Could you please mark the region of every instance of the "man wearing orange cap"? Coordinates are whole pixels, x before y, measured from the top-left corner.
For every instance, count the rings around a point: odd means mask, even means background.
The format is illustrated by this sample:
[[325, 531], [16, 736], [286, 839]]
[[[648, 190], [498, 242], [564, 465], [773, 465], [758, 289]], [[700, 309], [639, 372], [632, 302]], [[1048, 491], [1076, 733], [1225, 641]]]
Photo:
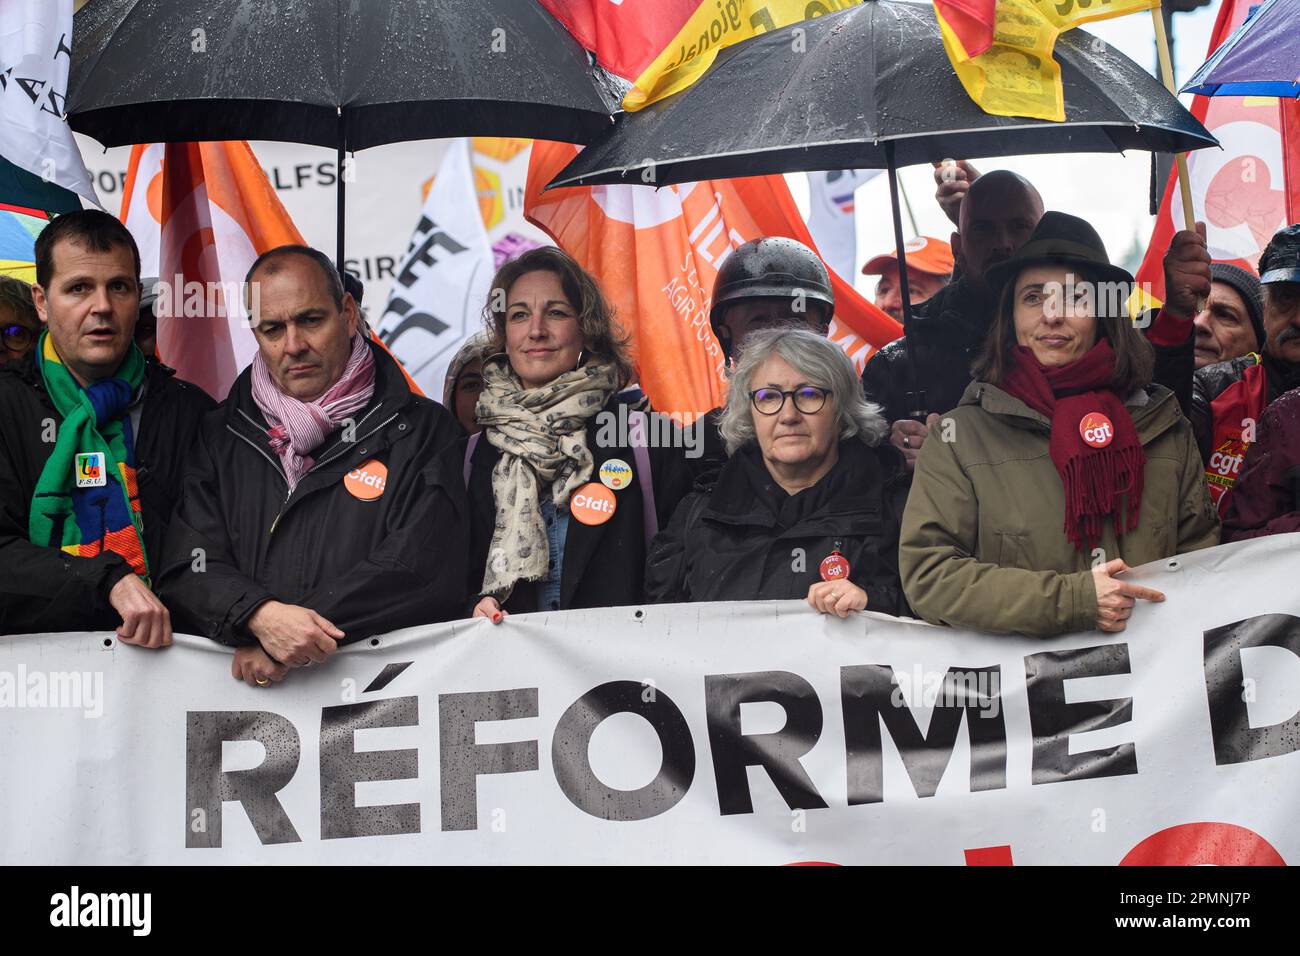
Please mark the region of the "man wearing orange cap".
[[[908, 241], [904, 246], [908, 269], [909, 294], [913, 305], [918, 305], [929, 299], [951, 280], [954, 267], [954, 259], [949, 243], [932, 237], [918, 236]], [[861, 270], [866, 275], [877, 275], [881, 277], [876, 287], [874, 304], [901, 323], [904, 317], [901, 287], [899, 281], [896, 255], [893, 251], [872, 257]]]

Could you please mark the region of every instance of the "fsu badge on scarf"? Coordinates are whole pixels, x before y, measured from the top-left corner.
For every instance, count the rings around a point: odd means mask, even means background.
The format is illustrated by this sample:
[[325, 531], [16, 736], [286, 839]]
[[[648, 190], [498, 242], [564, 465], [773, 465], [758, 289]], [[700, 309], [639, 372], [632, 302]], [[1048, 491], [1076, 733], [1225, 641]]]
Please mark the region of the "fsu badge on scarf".
[[828, 582], [848, 579], [850, 571], [850, 564], [840, 553], [837, 547], [833, 552], [821, 561], [819, 570], [821, 579]]
[[105, 456], [101, 451], [91, 453], [77, 453], [75, 460], [76, 488], [105, 487], [107, 483], [107, 478], [105, 468]]
[[1103, 448], [1110, 444], [1114, 437], [1115, 433], [1113, 424], [1107, 416], [1099, 412], [1092, 412], [1085, 415], [1079, 423], [1079, 432], [1084, 442], [1094, 448]]

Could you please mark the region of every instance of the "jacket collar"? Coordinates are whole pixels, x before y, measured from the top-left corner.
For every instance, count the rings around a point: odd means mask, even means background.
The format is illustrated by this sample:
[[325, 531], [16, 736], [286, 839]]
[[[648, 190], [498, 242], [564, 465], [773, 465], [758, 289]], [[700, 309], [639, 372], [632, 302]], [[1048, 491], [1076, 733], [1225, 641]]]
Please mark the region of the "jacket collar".
[[[413, 396], [400, 368], [386, 350], [368, 340], [375, 364], [375, 386], [371, 400], [357, 417], [359, 422], [378, 408], [386, 417], [404, 408], [411, 400]], [[266, 440], [267, 422], [252, 395], [251, 375], [252, 369], [251, 363], [237, 378], [227, 400], [227, 423], [247, 436], [259, 431], [261, 440]], [[326, 438], [325, 448], [333, 444], [332, 438]]]
[[723, 467], [702, 517], [723, 524], [769, 528], [797, 526], [810, 516], [827, 517], [873, 510], [878, 505], [872, 491], [878, 492], [882, 474], [873, 451], [856, 437], [839, 442], [839, 461], [817, 484], [791, 497], [771, 479], [756, 445], [751, 442], [731, 456]]
[[[369, 345], [375, 361], [375, 388], [371, 400], [356, 417], [356, 435], [347, 442], [337, 430], [312, 454], [315, 464], [295, 489], [293, 497], [296, 501], [302, 492], [314, 490], [318, 483], [314, 479], [324, 474], [327, 478], [340, 468], [346, 468], [354, 457], [372, 457], [383, 443], [367, 440], [369, 435], [389, 422], [411, 403], [414, 397], [401, 370], [388, 352], [370, 340]], [[266, 419], [251, 395], [251, 365], [240, 374], [223, 406], [226, 410], [226, 426], [246, 441], [254, 445], [282, 477], [283, 471], [278, 458], [271, 449]]]
[[[35, 351], [21, 358], [7, 363], [0, 367], [0, 374], [11, 374], [44, 394], [46, 390], [36, 360]], [[153, 357], [146, 357], [145, 365], [144, 395], [152, 394], [158, 395], [162, 387], [161, 383], [175, 376], [175, 370], [163, 364]]]

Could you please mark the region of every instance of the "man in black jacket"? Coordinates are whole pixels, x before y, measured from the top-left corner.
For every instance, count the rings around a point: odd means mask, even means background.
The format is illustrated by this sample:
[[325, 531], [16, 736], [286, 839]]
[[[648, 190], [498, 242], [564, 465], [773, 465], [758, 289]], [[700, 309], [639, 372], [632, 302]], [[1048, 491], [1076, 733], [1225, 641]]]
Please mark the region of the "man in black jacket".
[[[36, 249], [37, 283], [32, 292], [51, 355], [33, 352], [0, 369], [0, 621], [0, 635], [53, 631], [115, 629], [122, 642], [157, 648], [172, 642], [168, 611], [129, 561], [140, 554], [129, 522], [117, 533], [101, 522], [97, 536], [82, 533], [77, 544], [62, 535], [63, 522], [50, 522], [61, 531], [58, 540], [31, 539], [32, 506], [41, 483], [40, 507], [58, 509], [59, 497], [79, 499], [72, 516], [106, 506], [109, 494], [124, 494], [112, 471], [80, 488], [68, 467], [68, 475], [44, 474], [62, 433], [66, 440], [95, 439], [91, 430], [66, 430], [45, 375], [60, 377], [70, 398], [91, 394], [87, 387], [122, 380], [119, 373], [131, 351], [141, 292], [139, 254], [132, 236], [116, 218], [95, 209], [58, 216], [37, 238]], [[167, 523], [179, 491], [181, 470], [201, 418], [215, 404], [200, 388], [174, 378], [173, 371], [148, 358], [137, 389], [122, 391], [122, 408], [97, 420], [100, 431], [114, 423], [130, 437], [145, 562], [156, 571]], [[94, 454], [89, 443], [71, 450]]]
[[[861, 380], [866, 400], [880, 405], [887, 421], [891, 423], [890, 441], [904, 454], [909, 471], [914, 465], [919, 449], [937, 415], [956, 406], [971, 379], [970, 366], [982, 347], [996, 307], [985, 282], [986, 269], [1008, 258], [1027, 240], [1044, 213], [1043, 202], [1036, 188], [1021, 175], [998, 169], [975, 178], [960, 205], [960, 231], [952, 234], [951, 245], [961, 276], [912, 312], [913, 323], [906, 336], [884, 346], [868, 361]], [[916, 347], [917, 391], [924, 393], [924, 408], [915, 407], [920, 396], [908, 396], [912, 389], [908, 351]], [[912, 418], [917, 411], [927, 415], [925, 423]]]
[[207, 418], [165, 546], [160, 591], [181, 622], [216, 641], [237, 647], [231, 673], [259, 687], [284, 678], [288, 667], [324, 661], [340, 645], [392, 630], [456, 617], [466, 600], [468, 529], [455, 445], [458, 429], [450, 414], [435, 402], [412, 394], [398, 363], [360, 331], [358, 309], [329, 260], [315, 249], [286, 245], [256, 260], [246, 279], [261, 301], [250, 307], [260, 353], [234, 384], [228, 399]]

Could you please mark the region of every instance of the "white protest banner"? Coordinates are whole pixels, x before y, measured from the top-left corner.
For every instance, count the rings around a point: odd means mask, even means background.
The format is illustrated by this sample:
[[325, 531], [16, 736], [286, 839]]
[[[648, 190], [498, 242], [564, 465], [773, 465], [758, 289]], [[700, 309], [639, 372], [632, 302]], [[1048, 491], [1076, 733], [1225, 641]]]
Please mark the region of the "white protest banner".
[[98, 199], [70, 128], [63, 119], [71, 54], [73, 15], [73, 0], [0, 0], [0, 155], [24, 170], [76, 193], [98, 206]]
[[32, 636], [0, 640], [0, 863], [783, 863], [800, 862], [934, 864], [1278, 863], [1300, 859], [1300, 591], [1300, 534], [1230, 545], [1146, 566], [1128, 577], [1164, 591], [1166, 602], [1140, 605], [1123, 634], [1087, 633], [1042, 640], [981, 635], [867, 614], [827, 619], [794, 602], [632, 607], [511, 617], [499, 627], [480, 619], [411, 630], [346, 647], [324, 665], [292, 671], [283, 684], [258, 690], [231, 679], [229, 650], [188, 636], [161, 653], [119, 645], [103, 633]]

